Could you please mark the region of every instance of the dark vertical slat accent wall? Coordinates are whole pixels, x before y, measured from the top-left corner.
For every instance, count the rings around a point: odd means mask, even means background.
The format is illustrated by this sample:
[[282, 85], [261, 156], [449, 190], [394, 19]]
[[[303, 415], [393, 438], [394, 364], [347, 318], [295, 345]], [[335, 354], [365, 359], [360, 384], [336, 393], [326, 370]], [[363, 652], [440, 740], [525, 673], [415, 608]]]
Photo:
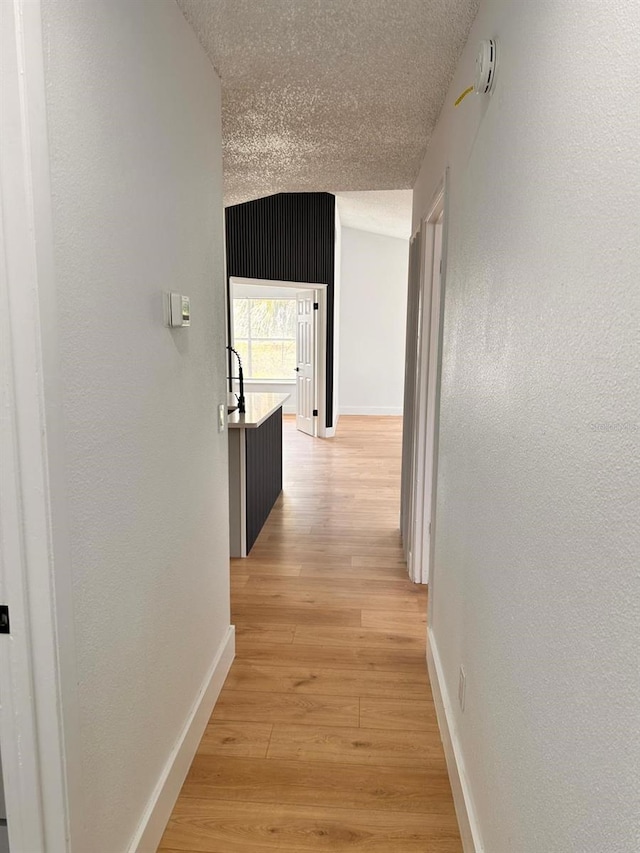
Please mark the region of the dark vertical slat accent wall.
[[280, 408], [257, 429], [246, 429], [246, 498], [246, 545], [248, 554], [254, 543], [282, 489], [282, 408]]
[[[327, 284], [326, 421], [326, 427], [333, 425], [333, 381], [335, 225], [335, 196], [329, 193], [283, 193], [229, 207], [225, 209], [227, 285], [231, 276], [252, 278]], [[231, 294], [229, 293], [229, 312], [231, 309]]]

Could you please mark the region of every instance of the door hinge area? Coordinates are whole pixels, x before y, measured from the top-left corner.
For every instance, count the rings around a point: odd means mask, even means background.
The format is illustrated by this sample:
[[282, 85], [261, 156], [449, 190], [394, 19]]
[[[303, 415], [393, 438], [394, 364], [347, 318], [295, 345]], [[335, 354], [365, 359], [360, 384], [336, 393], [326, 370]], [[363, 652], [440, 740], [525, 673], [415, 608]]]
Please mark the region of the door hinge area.
[[0, 605], [0, 634], [10, 634], [9, 605]]
[[313, 305], [314, 310], [318, 310], [319, 308], [319, 304], [318, 302], [314, 302]]
[[313, 412], [313, 416], [316, 417], [318, 416], [318, 409], [314, 409]]

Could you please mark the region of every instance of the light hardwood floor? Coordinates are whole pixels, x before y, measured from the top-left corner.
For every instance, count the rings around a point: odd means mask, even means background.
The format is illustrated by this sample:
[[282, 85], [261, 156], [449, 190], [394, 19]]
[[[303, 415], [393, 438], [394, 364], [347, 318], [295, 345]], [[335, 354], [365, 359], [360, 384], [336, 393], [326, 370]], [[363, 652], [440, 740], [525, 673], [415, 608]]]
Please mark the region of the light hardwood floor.
[[266, 853], [270, 851], [365, 851], [369, 853], [461, 853], [461, 846], [425, 662], [426, 591], [408, 581], [398, 531], [401, 433], [401, 418], [342, 417], [335, 440], [317, 440], [296, 432], [293, 419], [284, 419], [285, 489], [247, 560], [232, 560], [232, 617], [237, 629], [237, 655], [163, 838], [161, 853]]

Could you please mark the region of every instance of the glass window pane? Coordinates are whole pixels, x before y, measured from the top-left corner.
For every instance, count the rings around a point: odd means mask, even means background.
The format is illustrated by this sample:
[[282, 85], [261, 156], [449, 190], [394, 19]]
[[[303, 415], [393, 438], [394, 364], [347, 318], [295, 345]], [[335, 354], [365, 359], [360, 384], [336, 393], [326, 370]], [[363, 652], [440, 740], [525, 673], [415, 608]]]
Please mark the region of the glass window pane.
[[295, 299], [285, 300], [283, 323], [283, 337], [287, 337], [295, 340], [296, 336], [296, 320], [297, 304]]
[[251, 334], [253, 338], [274, 338], [295, 337], [295, 299], [250, 299], [251, 321]]
[[288, 340], [278, 341], [252, 341], [252, 378], [259, 379], [295, 379], [295, 341]]
[[233, 315], [234, 339], [243, 338], [247, 338], [249, 333], [248, 324], [248, 309], [249, 303], [246, 298], [234, 298], [233, 303]]

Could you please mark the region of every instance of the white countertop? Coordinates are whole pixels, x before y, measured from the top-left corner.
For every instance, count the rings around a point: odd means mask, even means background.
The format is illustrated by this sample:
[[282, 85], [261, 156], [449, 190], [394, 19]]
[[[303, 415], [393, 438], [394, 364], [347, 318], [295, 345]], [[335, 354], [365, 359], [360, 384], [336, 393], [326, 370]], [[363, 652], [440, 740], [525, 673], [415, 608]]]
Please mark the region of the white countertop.
[[242, 415], [236, 410], [228, 415], [228, 428], [258, 428], [279, 408], [283, 405], [290, 395], [286, 394], [255, 392], [245, 392], [245, 404], [246, 412]]

